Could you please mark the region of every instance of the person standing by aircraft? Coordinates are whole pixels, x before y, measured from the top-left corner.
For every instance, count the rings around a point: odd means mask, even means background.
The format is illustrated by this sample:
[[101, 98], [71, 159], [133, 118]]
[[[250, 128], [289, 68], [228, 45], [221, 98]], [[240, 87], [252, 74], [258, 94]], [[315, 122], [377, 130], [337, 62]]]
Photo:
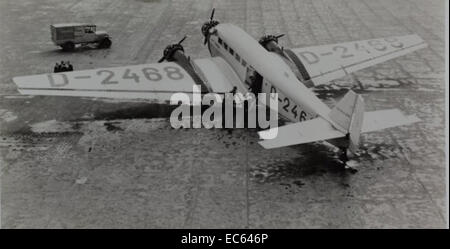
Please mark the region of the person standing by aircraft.
[[67, 71], [73, 71], [73, 67], [71, 63], [70, 65], [70, 61], [67, 61]]
[[250, 85], [249, 89], [257, 98], [259, 92], [260, 94], [262, 91], [262, 79], [261, 75], [260, 75], [255, 71], [252, 73], [254, 74], [249, 77], [250, 81]]
[[71, 63], [70, 65], [70, 61], [64, 62], [65, 61], [61, 61], [61, 63], [56, 63], [54, 67], [54, 73], [64, 72], [73, 71], [73, 67]]
[[59, 63], [57, 62], [56, 61], [54, 68], [54, 73], [56, 73], [60, 72], [60, 70], [61, 68]]
[[60, 72], [64, 72], [67, 71], [67, 66], [64, 61], [61, 61], [60, 66]]

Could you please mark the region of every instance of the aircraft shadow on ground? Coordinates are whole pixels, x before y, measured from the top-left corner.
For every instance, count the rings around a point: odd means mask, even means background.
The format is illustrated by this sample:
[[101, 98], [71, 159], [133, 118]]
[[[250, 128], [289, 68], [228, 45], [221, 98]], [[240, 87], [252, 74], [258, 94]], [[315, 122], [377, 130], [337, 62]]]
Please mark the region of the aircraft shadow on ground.
[[169, 118], [171, 113], [177, 106], [173, 106], [165, 104], [144, 103], [136, 106], [128, 107], [115, 110], [111, 111], [98, 111], [94, 113], [94, 120], [107, 120], [128, 119], [140, 119], [163, 118]]
[[[299, 155], [293, 158], [262, 165], [255, 165], [251, 170], [252, 178], [259, 183], [271, 183], [280, 182], [286, 184], [289, 182], [300, 186], [303, 185], [301, 180], [312, 177], [321, 177], [327, 175], [344, 179], [358, 172], [354, 169], [345, 169], [343, 164], [338, 159], [338, 155], [328, 147], [317, 142], [316, 144], [307, 144], [294, 146], [293, 149], [299, 152]], [[383, 143], [379, 144], [367, 143], [366, 146], [362, 146], [359, 151], [360, 155], [354, 158], [358, 165], [358, 169], [364, 163], [372, 163], [376, 161], [382, 161], [391, 159], [402, 158], [403, 148], [394, 145]], [[382, 164], [377, 164], [376, 169], [379, 170], [383, 167]]]
[[337, 155], [326, 146], [319, 144], [305, 144], [292, 147], [294, 150], [299, 151], [299, 155], [292, 159], [288, 159], [284, 161], [279, 161], [266, 165], [262, 165], [252, 169], [252, 174], [258, 182], [274, 182], [283, 179], [288, 179], [292, 180], [304, 178], [312, 176], [322, 176], [326, 174], [341, 175], [343, 176], [348, 174], [349, 172], [345, 170], [343, 165], [337, 160]]

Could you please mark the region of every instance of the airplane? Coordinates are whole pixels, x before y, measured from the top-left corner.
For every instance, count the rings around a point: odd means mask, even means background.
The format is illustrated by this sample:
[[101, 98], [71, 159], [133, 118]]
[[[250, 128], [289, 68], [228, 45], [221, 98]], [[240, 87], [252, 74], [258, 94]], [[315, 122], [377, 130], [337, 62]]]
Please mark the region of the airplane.
[[192, 95], [192, 85], [200, 85], [203, 92], [224, 93], [234, 90], [244, 94], [255, 89], [263, 93], [278, 93], [278, 113], [291, 123], [277, 128], [279, 133], [274, 139], [265, 139], [270, 130], [259, 131], [260, 145], [268, 149], [307, 143], [325, 141], [339, 148], [341, 161], [348, 161], [347, 155], [357, 155], [361, 134], [401, 125], [406, 125], [421, 121], [414, 115], [407, 116], [397, 109], [393, 109], [365, 112], [363, 98], [351, 90], [331, 109], [310, 89], [315, 86], [323, 85], [357, 71], [412, 52], [428, 46], [417, 34], [298, 48], [285, 48], [279, 45], [278, 40], [284, 35], [264, 35], [258, 41], [240, 28], [230, 23], [221, 23], [214, 19], [214, 8], [209, 19], [202, 25], [201, 30], [204, 37], [204, 43], [210, 52], [211, 58], [192, 59], [185, 55], [182, 43], [186, 37], [175, 44], [168, 45], [163, 52], [162, 58], [156, 63], [48, 74], [14, 77], [13, 80], [21, 94], [34, 95], [79, 96], [84, 97], [134, 99], [148, 99], [168, 102], [172, 94], [181, 92]]

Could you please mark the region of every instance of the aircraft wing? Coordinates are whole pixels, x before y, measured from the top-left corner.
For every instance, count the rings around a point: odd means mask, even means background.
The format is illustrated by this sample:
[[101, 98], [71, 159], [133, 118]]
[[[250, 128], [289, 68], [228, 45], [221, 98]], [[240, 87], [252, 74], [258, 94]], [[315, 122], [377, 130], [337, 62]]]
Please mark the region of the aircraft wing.
[[212, 58], [195, 59], [193, 65], [197, 73], [199, 73], [204, 81], [210, 92], [221, 93], [226, 93], [231, 91], [235, 87], [237, 88], [237, 92], [245, 93], [247, 90], [241, 82], [238, 76], [232, 68], [223, 58], [219, 57], [210, 57]]
[[410, 35], [357, 41], [326, 45], [308, 47], [284, 50], [288, 56], [295, 64], [305, 82], [311, 83], [315, 86], [328, 83], [332, 80], [340, 78], [348, 74], [386, 61], [412, 52], [419, 49], [426, 47], [427, 45], [422, 38], [415, 34]]
[[172, 62], [159, 63], [97, 69], [45, 74], [15, 77], [13, 79], [21, 94], [36, 95], [47, 95], [70, 96], [93, 97], [131, 99], [148, 99], [164, 101], [169, 101], [173, 93], [180, 92], [188, 94], [192, 94], [194, 81], [187, 71], [177, 64]]

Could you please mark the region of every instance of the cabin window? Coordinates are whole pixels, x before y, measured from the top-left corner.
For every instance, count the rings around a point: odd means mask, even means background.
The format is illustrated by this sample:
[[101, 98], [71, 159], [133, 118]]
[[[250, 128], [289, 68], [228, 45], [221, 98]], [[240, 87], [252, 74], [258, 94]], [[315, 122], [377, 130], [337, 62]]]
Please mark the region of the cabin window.
[[247, 65], [246, 61], [244, 60], [241, 61], [242, 66], [246, 67]]
[[228, 50], [228, 45], [224, 42], [223, 44], [224, 48]]
[[234, 51], [231, 47], [229, 50], [229, 53], [232, 55], [234, 55]]
[[218, 43], [222, 45], [222, 40], [219, 36], [218, 41]]
[[237, 61], [240, 61], [240, 57], [236, 52], [235, 57]]

